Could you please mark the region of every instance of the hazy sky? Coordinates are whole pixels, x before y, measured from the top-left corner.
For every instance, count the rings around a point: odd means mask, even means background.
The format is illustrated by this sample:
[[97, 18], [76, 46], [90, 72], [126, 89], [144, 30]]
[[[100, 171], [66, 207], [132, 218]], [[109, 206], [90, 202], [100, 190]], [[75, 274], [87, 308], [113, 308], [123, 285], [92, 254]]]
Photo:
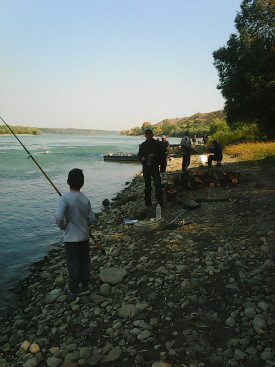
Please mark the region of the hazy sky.
[[186, 117], [198, 112], [209, 112], [224, 108], [224, 100], [216, 87], [218, 83], [217, 71], [213, 65], [212, 52], [225, 45], [231, 33], [235, 33], [234, 21], [236, 14], [240, 9], [241, 0], [36, 0], [0, 0], [0, 33], [1, 55], [0, 82], [0, 116], [9, 124], [42, 127], [68, 127], [113, 130], [121, 130], [142, 125], [146, 120], [153, 124], [167, 118]]

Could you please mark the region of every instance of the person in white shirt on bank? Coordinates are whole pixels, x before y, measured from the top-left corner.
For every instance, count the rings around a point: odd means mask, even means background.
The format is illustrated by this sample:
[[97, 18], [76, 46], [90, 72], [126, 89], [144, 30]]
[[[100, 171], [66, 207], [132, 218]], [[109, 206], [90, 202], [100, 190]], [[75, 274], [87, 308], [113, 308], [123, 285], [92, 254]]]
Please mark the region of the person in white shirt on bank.
[[[88, 285], [90, 281], [90, 268], [89, 245], [89, 225], [96, 221], [95, 215], [92, 210], [90, 201], [80, 190], [84, 183], [84, 176], [81, 169], [75, 168], [69, 172], [67, 182], [70, 187], [70, 191], [61, 197], [59, 203], [55, 217], [57, 226], [62, 230], [64, 230], [64, 240], [67, 262], [67, 267], [69, 275], [69, 288], [70, 292], [69, 297], [69, 302], [77, 303], [79, 295], [89, 294]], [[80, 287], [80, 282], [82, 286]]]

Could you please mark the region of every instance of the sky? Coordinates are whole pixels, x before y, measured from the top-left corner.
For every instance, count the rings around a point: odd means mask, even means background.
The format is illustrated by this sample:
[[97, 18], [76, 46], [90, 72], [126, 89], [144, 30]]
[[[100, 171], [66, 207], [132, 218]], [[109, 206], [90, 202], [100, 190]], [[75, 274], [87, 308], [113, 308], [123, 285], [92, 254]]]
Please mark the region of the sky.
[[204, 113], [224, 109], [224, 100], [217, 86], [219, 82], [217, 71], [213, 64], [213, 51], [225, 46], [231, 34], [236, 32], [234, 21], [242, 0], [36, 0], [0, 0], [0, 115], [8, 124], [22, 126], [117, 130], [126, 130], [141, 125], [145, 122], [155, 124], [164, 119], [188, 117], [197, 112]]

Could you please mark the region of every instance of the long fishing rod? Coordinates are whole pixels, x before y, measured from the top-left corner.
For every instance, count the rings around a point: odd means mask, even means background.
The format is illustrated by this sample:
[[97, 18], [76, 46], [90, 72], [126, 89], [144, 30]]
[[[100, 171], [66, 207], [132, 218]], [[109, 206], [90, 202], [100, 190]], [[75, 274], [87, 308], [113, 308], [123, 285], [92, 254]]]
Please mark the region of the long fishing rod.
[[[0, 118], [6, 126], [26, 151], [29, 157], [27, 158], [31, 158], [47, 179], [54, 188], [59, 195], [60, 196], [62, 196], [61, 192], [60, 192], [48, 176], [42, 168], [35, 159], [24, 145], [12, 130], [8, 125], [3, 119], [0, 115]], [[105, 251], [98, 242], [92, 234], [90, 230], [89, 231], [90, 236], [96, 245], [102, 253], [103, 254], [105, 255], [106, 253]]]

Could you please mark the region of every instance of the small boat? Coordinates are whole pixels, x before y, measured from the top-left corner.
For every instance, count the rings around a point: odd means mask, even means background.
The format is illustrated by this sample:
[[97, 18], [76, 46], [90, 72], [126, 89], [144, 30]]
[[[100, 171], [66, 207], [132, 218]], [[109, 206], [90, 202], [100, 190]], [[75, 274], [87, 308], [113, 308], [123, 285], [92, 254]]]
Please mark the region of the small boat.
[[120, 152], [118, 153], [109, 153], [105, 155], [103, 155], [104, 161], [109, 161], [126, 162], [131, 162], [135, 161], [136, 162], [140, 160], [136, 154], [128, 154]]

